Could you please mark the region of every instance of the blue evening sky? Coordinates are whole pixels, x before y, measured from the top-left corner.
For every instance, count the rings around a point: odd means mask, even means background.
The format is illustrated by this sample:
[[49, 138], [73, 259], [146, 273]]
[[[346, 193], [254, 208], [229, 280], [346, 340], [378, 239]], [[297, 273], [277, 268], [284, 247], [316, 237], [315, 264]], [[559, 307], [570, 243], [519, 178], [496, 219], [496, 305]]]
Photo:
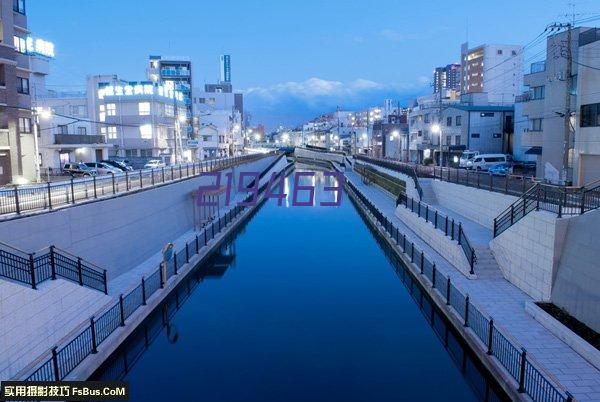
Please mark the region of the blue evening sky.
[[[52, 63], [48, 84], [73, 89], [82, 88], [87, 74], [116, 73], [129, 80], [143, 80], [149, 54], [190, 56], [193, 62], [195, 83], [200, 85], [218, 80], [219, 54], [226, 53], [232, 55], [232, 78], [235, 89], [246, 91], [246, 110], [252, 114], [252, 123], [265, 123], [270, 127], [279, 124], [294, 125], [321, 113], [335, 110], [337, 105], [345, 109], [354, 109], [370, 105], [380, 105], [385, 97], [404, 101], [413, 96], [428, 93], [433, 67], [459, 61], [460, 44], [468, 38], [471, 45], [486, 43], [504, 43], [525, 44], [542, 32], [549, 22], [565, 19], [564, 14], [571, 12], [573, 3], [581, 18], [600, 11], [599, 1], [543, 0], [364, 1], [342, 0], [317, 1], [313, 0], [232, 0], [228, 1], [160, 0], [28, 0], [29, 29], [35, 35], [55, 43], [57, 57]], [[544, 57], [539, 54], [542, 47], [538, 46], [525, 53], [526, 64]]]

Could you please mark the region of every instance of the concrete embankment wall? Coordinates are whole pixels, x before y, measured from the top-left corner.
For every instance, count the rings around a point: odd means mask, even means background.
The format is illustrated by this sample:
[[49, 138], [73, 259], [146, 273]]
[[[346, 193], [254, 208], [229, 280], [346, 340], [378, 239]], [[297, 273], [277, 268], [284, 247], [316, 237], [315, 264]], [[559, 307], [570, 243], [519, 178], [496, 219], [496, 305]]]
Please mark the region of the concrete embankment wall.
[[[109, 280], [144, 261], [163, 247], [165, 243], [178, 237], [194, 227], [194, 208], [191, 194], [199, 185], [211, 183], [213, 179], [209, 177], [187, 179], [183, 181], [108, 199], [74, 206], [47, 213], [34, 215], [0, 223], [0, 241], [4, 242], [28, 252], [34, 251], [50, 245], [54, 245], [90, 261], [107, 270]], [[261, 172], [274, 160], [275, 155], [235, 168], [235, 175], [242, 171]]]
[[600, 218], [600, 210], [595, 210], [582, 215], [572, 217], [565, 220], [565, 233], [562, 250], [556, 271], [554, 283], [551, 294], [551, 301], [558, 306], [564, 308], [572, 315], [589, 326], [596, 331], [600, 333]]
[[532, 211], [527, 215], [490, 242], [490, 246], [505, 278], [536, 300], [549, 302], [557, 266], [560, 256], [564, 239], [567, 219], [557, 219], [556, 215], [545, 211]]
[[310, 150], [305, 148], [301, 148], [297, 147], [294, 152], [295, 156], [301, 158], [314, 159], [326, 161], [330, 161], [340, 163], [344, 161], [345, 157], [344, 155], [332, 153], [316, 151]]
[[497, 216], [518, 199], [517, 197], [472, 187], [436, 180], [431, 180], [431, 186], [434, 191], [439, 204], [460, 214], [481, 225], [493, 230], [493, 221]]
[[396, 177], [405, 182], [407, 196], [416, 200], [420, 200], [420, 196], [418, 192], [413, 178], [403, 173], [389, 169], [373, 164], [361, 160], [357, 160], [357, 163], [365, 164], [381, 172], [391, 176]]

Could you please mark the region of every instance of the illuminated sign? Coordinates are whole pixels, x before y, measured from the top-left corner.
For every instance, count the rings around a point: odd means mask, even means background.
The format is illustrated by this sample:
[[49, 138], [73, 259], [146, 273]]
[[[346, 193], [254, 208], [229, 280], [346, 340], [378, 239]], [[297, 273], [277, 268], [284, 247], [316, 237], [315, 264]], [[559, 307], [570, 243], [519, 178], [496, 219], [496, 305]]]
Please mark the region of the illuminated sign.
[[171, 99], [175, 99], [179, 101], [183, 101], [183, 95], [181, 92], [168, 89], [161, 85], [156, 86], [151, 84], [133, 83], [126, 85], [110, 85], [100, 84], [98, 91], [98, 99], [102, 99], [106, 96], [128, 96], [151, 95], [155, 95]]
[[35, 54], [44, 56], [54, 58], [55, 54], [54, 47], [54, 43], [46, 41], [42, 39], [38, 39], [30, 37], [27, 37], [26, 42], [27, 52], [30, 54]]

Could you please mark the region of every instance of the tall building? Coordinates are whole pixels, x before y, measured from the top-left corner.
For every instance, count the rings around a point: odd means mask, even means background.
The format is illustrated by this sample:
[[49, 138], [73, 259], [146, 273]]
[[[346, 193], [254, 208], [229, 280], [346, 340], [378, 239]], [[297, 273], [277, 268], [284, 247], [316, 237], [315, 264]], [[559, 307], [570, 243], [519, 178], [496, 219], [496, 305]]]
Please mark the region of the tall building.
[[460, 91], [461, 87], [461, 64], [449, 64], [444, 67], [439, 67], [435, 68], [433, 78], [433, 85], [434, 93], [438, 93], [441, 89], [443, 93], [449, 90]]
[[18, 183], [36, 180], [37, 176], [36, 162], [38, 158], [36, 152], [36, 139], [33, 133], [33, 117], [31, 111], [29, 53], [35, 50], [35, 41], [29, 37], [30, 32], [27, 27], [25, 0], [0, 0], [0, 26], [3, 42], [0, 48], [0, 98], [3, 102], [0, 106], [0, 185], [10, 183]]
[[523, 81], [522, 65], [523, 61], [523, 48], [519, 45], [491, 45], [485, 44], [469, 49], [467, 42], [461, 46], [461, 94], [478, 93], [486, 93], [490, 103], [503, 104], [514, 104], [516, 96], [520, 94]]
[[182, 122], [183, 132], [187, 134], [186, 137], [190, 138], [194, 138], [193, 119], [192, 90], [193, 86], [192, 75], [192, 64], [190, 59], [185, 57], [171, 56], [154, 56], [150, 55], [150, 66], [148, 70], [148, 77], [153, 82], [162, 85], [168, 90], [172, 90], [177, 91], [183, 94], [183, 101], [186, 107], [185, 122]]
[[[532, 64], [524, 79], [528, 91], [520, 97], [522, 103], [522, 112], [527, 121], [528, 127], [522, 132], [521, 145], [525, 150], [525, 154], [537, 156], [536, 175], [551, 182], [571, 182], [576, 185], [584, 185], [600, 178], [600, 94], [600, 62], [598, 58], [600, 51], [600, 29], [594, 28], [577, 27], [571, 30], [571, 52], [573, 60], [570, 80], [567, 74], [567, 32], [563, 31], [547, 37], [546, 60]], [[565, 115], [571, 115], [569, 126], [565, 124]], [[569, 93], [570, 109], [567, 112], [567, 93]], [[566, 87], [569, 80], [570, 88]]]

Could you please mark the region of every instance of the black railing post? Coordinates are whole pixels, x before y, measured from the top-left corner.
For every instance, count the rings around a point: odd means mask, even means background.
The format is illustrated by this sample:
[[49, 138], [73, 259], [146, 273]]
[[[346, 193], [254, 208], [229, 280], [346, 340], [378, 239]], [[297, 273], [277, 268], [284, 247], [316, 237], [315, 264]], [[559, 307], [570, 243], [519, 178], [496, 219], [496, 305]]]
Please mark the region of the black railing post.
[[437, 230], [438, 216], [438, 212], [436, 209], [434, 217], [434, 225]]
[[107, 272], [105, 268], [103, 271], [104, 293], [107, 295], [108, 293], [107, 276]]
[[465, 309], [464, 314], [465, 312], [464, 323], [464, 327], [468, 327], [469, 325], [469, 319], [468, 321], [469, 314], [469, 310], [470, 298], [468, 294], [467, 295], [465, 299]]
[[60, 381], [60, 374], [59, 370], [58, 359], [57, 346], [54, 346], [51, 351], [52, 353], [52, 359], [54, 375], [54, 380], [56, 381]]
[[493, 225], [493, 237], [495, 238], [497, 234], [497, 218], [494, 218]]
[[510, 225], [512, 226], [514, 222], [514, 204], [511, 204], [510, 209]]
[[83, 286], [83, 281], [82, 268], [81, 257], [78, 257], [77, 260], [77, 264], [78, 280], [80, 285]]
[[56, 246], [52, 245], [49, 247], [50, 251], [50, 260], [51, 272], [51, 276], [52, 280], [55, 280], [56, 278], [56, 271], [55, 260], [54, 249], [55, 247]]
[[475, 256], [475, 253], [473, 249], [471, 248], [469, 264], [470, 264], [470, 274], [472, 275], [476, 274], [474, 272]]
[[96, 177], [94, 174], [93, 179], [93, 186], [94, 194], [94, 198], [97, 198], [97, 186]]
[[200, 253], [199, 252], [199, 239], [197, 233], [195, 236], [195, 240], [196, 254]]
[[143, 188], [143, 182], [142, 171], [140, 168], [139, 173], [139, 178], [140, 188]]
[[521, 347], [520, 364], [519, 381], [519, 385], [518, 392], [520, 393], [524, 393], [525, 391], [525, 382], [526, 360], [526, 349]]
[[189, 263], [189, 254], [188, 243], [186, 242], [185, 252], [186, 256], [186, 264]]
[[174, 265], [174, 274], [177, 275], [178, 273], [177, 255], [177, 254], [175, 251], [173, 255]]
[[18, 187], [15, 187], [14, 190], [15, 208], [17, 214], [21, 214], [20, 205], [18, 191]]
[[162, 176], [162, 183], [166, 182], [165, 181], [165, 176], [164, 167], [161, 168]]
[[154, 172], [154, 168], [151, 168], [151, 185], [153, 186], [155, 185]]
[[566, 397], [566, 402], [573, 402], [574, 399], [571, 393], [567, 391], [565, 391]]
[[446, 305], [450, 305], [450, 297], [451, 285], [451, 281], [450, 277], [447, 278], [446, 289]]
[[111, 172], [112, 181], [112, 185], [113, 195], [116, 194], [115, 176], [114, 172]]
[[146, 297], [145, 280], [146, 279], [142, 276], [141, 282], [142, 298], [142, 305], [146, 305], [147, 304]]
[[[166, 269], [163, 269], [163, 263], [159, 264], [159, 271], [160, 283], [160, 287], [161, 289], [164, 288], [166, 281], [167, 278], [165, 278], [164, 271], [166, 271]], [[165, 264], [168, 262], [164, 262]]]
[[94, 320], [94, 316], [90, 316], [91, 339], [92, 345], [92, 349], [91, 353], [96, 355], [97, 351], [97, 342], [95, 324]]
[[451, 240], [454, 240], [455, 238], [455, 222], [453, 218], [452, 220], [452, 225], [451, 236]]
[[120, 318], [120, 324], [121, 326], [125, 326], [124, 304], [123, 300], [123, 296], [121, 293], [119, 296]]
[[70, 180], [71, 198], [72, 198], [71, 203], [75, 204], [74, 187], [74, 180], [72, 177]]
[[50, 182], [47, 182], [47, 190], [48, 204], [48, 208], [51, 209], [52, 209], [52, 202], [51, 191], [51, 187]]
[[445, 229], [444, 227], [445, 236], [448, 236], [448, 216], [446, 216], [445, 219]]
[[129, 176], [128, 171], [125, 171], [126, 185], [126, 191], [129, 191]]
[[36, 281], [35, 270], [33, 253], [30, 253], [29, 256], [29, 263], [30, 277], [31, 281], [32, 289], [36, 289]]
[[487, 354], [492, 356], [493, 352], [493, 336], [494, 322], [493, 318], [490, 317], [490, 319], [488, 327], [488, 343]]
[[463, 223], [459, 222], [458, 229], [458, 244], [461, 245], [462, 235], [462, 224]]
[[435, 265], [434, 265], [432, 269], [432, 288], [435, 288], [436, 282], [436, 277], [437, 269]]

